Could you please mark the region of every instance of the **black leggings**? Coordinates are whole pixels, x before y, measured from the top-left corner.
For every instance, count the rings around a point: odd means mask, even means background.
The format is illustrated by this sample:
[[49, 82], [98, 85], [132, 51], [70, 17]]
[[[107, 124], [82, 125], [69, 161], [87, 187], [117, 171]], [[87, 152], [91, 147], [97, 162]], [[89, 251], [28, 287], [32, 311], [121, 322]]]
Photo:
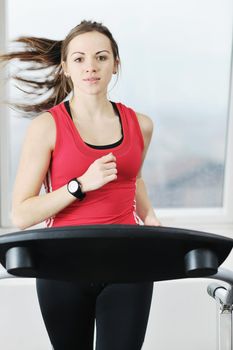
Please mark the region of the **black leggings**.
[[150, 309], [153, 287], [153, 282], [121, 284], [117, 283], [100, 283], [55, 281], [40, 279], [36, 280], [37, 293], [42, 314], [50, 340], [55, 350], [93, 350], [93, 340], [95, 319], [96, 317], [96, 350], [140, 350], [143, 343], [146, 331]]

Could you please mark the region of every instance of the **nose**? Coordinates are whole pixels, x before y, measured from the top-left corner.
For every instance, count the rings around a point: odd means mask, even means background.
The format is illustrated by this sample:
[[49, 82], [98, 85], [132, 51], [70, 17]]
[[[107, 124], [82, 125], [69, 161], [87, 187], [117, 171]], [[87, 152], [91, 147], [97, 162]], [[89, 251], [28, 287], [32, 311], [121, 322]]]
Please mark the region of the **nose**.
[[96, 63], [93, 59], [91, 59], [87, 61], [86, 64], [86, 72], [96, 72], [97, 68]]

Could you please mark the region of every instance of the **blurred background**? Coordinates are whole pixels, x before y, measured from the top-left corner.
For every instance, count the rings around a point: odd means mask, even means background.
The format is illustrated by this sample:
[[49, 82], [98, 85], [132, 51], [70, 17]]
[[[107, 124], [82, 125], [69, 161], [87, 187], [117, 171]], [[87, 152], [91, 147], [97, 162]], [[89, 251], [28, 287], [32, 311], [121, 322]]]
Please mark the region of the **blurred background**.
[[[140, 112], [148, 115], [153, 119], [155, 128], [154, 134], [143, 172], [154, 208], [190, 208], [207, 207], [214, 208], [223, 206], [224, 179], [226, 160], [229, 94], [230, 84], [232, 37], [232, 1], [168, 0], [143, 1], [143, 7], [140, 1], [129, 3], [121, 0], [114, 4], [101, 0], [95, 3], [90, 0], [85, 0], [85, 6], [76, 1], [69, 0], [65, 3], [45, 0], [38, 2], [8, 0], [7, 5], [7, 49], [16, 47], [9, 41], [21, 35], [32, 35], [57, 39], [63, 39], [70, 29], [84, 19], [92, 19], [102, 22], [110, 28], [119, 46], [122, 63], [122, 69], [120, 78], [115, 86], [113, 81], [109, 94], [109, 99], [122, 102]], [[11, 156], [10, 191], [12, 187], [19, 158], [20, 147], [27, 123], [23, 118], [10, 110], [10, 152]], [[9, 96], [20, 101], [26, 98], [11, 83], [9, 87]], [[23, 69], [23, 65], [13, 61], [10, 70]]]

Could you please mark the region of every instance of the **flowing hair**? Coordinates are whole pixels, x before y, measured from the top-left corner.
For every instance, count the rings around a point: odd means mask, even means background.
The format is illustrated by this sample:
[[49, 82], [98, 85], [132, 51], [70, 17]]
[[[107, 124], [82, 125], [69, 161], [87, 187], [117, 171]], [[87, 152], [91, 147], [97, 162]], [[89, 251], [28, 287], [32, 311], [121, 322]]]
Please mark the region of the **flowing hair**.
[[[14, 74], [10, 77], [21, 83], [23, 87], [15, 86], [20, 90], [27, 94], [31, 100], [31, 95], [37, 97], [49, 94], [49, 96], [34, 104], [12, 103], [7, 103], [17, 110], [25, 112], [27, 117], [31, 117], [45, 111], [62, 102], [73, 89], [73, 85], [71, 79], [65, 76], [61, 63], [67, 59], [68, 46], [71, 40], [78, 35], [88, 32], [95, 31], [103, 34], [108, 37], [111, 43], [114, 59], [120, 61], [118, 46], [111, 33], [102, 23], [84, 20], [70, 31], [64, 40], [54, 40], [45, 38], [22, 36], [12, 41], [24, 45], [20, 50], [7, 53], [0, 55], [0, 62], [8, 63], [12, 60], [17, 59], [22, 62], [25, 62], [29, 65], [20, 72], [30, 72], [30, 76], [33, 71], [50, 70], [46, 73], [43, 72], [42, 78], [31, 77], [27, 78], [26, 76], [18, 73]], [[30, 88], [30, 91], [25, 90], [25, 87]]]

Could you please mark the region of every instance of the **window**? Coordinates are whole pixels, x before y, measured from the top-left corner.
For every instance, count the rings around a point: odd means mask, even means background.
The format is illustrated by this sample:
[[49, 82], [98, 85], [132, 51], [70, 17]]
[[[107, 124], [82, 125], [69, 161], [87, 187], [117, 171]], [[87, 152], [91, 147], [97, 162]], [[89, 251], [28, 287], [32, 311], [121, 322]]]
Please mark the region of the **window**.
[[[176, 1], [170, 0], [145, 0], [143, 7], [140, 1], [135, 1], [133, 17], [128, 17], [130, 3], [120, 0], [114, 10], [109, 10], [104, 0], [94, 3], [90, 0], [86, 1], [85, 6], [80, 6], [78, 1], [70, 0], [66, 2], [69, 13], [69, 21], [64, 20], [64, 5], [53, 1], [47, 2], [43, 0], [39, 2], [8, 0], [7, 5], [8, 14], [7, 23], [8, 41], [20, 35], [31, 35], [62, 39], [70, 29], [84, 19], [93, 19], [101, 21], [110, 28], [119, 45], [122, 62], [122, 73], [117, 84], [109, 93], [109, 99], [122, 102], [138, 111], [148, 115], [154, 120], [155, 131], [144, 167], [143, 173], [154, 208], [175, 210], [176, 215], [196, 215], [200, 218], [200, 213], [209, 213], [212, 218], [220, 217], [231, 221], [230, 213], [231, 207], [230, 198], [233, 186], [231, 177], [232, 171], [232, 144], [231, 77], [233, 10], [232, 1], [226, 0], [221, 1], [181, 0]], [[28, 122], [15, 116], [14, 112], [8, 111], [10, 119], [11, 148], [9, 194], [14, 180], [22, 138]], [[10, 96], [15, 96], [16, 92], [11, 85]], [[51, 25], [51, 13], [53, 13], [53, 25]]]

